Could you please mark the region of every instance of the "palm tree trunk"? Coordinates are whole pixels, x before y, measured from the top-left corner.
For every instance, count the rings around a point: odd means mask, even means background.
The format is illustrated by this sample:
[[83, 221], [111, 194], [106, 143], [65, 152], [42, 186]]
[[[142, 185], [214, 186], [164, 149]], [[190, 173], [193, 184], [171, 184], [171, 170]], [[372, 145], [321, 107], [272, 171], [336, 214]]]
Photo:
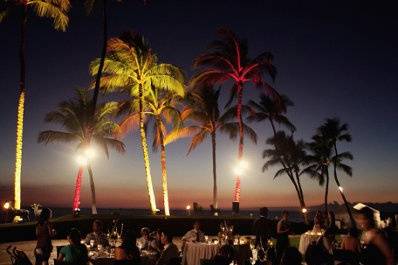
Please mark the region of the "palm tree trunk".
[[349, 205], [345, 195], [343, 191], [339, 188], [341, 187], [340, 184], [337, 174], [337, 161], [336, 161], [338, 153], [336, 144], [334, 144], [335, 156], [335, 158], [333, 162], [334, 170], [334, 178], [340, 194], [341, 195], [345, 205], [347, 212], [349, 215], [351, 226], [356, 226], [356, 223], [354, 218], [353, 217], [352, 212]]
[[[307, 209], [306, 208], [303, 191], [302, 189], [300, 180], [298, 175], [296, 171], [296, 177], [297, 183], [294, 181], [292, 173], [287, 167], [281, 157], [280, 159], [281, 163], [286, 172], [289, 176], [292, 181], [293, 185], [294, 184], [298, 197], [305, 224], [308, 224], [308, 215], [306, 211], [303, 211], [303, 209]], [[272, 118], [270, 116], [269, 119], [274, 136], [276, 136], [276, 129]], [[275, 144], [275, 148], [277, 151], [277, 147]]]
[[143, 88], [141, 84], [139, 87], [139, 121], [140, 131], [141, 143], [143, 154], [144, 164], [146, 176], [146, 182], [147, 190], [149, 198], [150, 208], [153, 215], [155, 215], [157, 211], [155, 195], [153, 185], [150, 167], [150, 160], [149, 156], [148, 147], [144, 125], [143, 108]]
[[92, 112], [94, 116], [97, 100], [98, 102], [98, 96], [100, 87], [100, 83], [106, 55], [107, 45], [108, 34], [107, 21], [107, 0], [103, 0], [103, 39], [101, 55], [100, 62], [98, 70], [96, 77], [96, 79], [93, 96], [93, 110]]
[[74, 194], [73, 201], [72, 211], [75, 211], [79, 209], [80, 207], [80, 200], [81, 186], [83, 174], [83, 166], [80, 166], [76, 177], [75, 188]]
[[328, 210], [328, 201], [329, 185], [329, 174], [328, 169], [327, 167], [325, 171], [326, 181], [325, 188], [324, 201], [324, 205], [325, 213], [327, 217], [326, 219], [327, 221], [327, 225], [329, 225]]
[[160, 140], [161, 154], [161, 166], [162, 182], [163, 198], [164, 208], [164, 212], [166, 216], [170, 216], [169, 200], [168, 195], [168, 184], [167, 180], [168, 180], [167, 174], [166, 157], [166, 151], [164, 142], [164, 138], [161, 126], [162, 125], [159, 117], [156, 118], [156, 119], [159, 136]]
[[[19, 55], [20, 65], [20, 77], [18, 93], [17, 106], [17, 113], [16, 136], [16, 156], [15, 161], [14, 184], [14, 209], [21, 209], [21, 183], [22, 161], [23, 134], [24, 117], [25, 101], [26, 92], [25, 87], [26, 65], [25, 59], [26, 37], [27, 13], [27, 6], [28, 5], [24, 4], [21, 21], [20, 34], [21, 34]], [[16, 218], [16, 220], [20, 218]]]
[[[241, 82], [237, 83], [237, 93], [238, 97], [237, 104], [237, 111], [236, 113], [238, 122], [239, 130], [239, 136], [238, 155], [238, 160], [241, 160], [243, 157], [244, 137], [243, 124], [242, 111], [241, 113], [243, 101], [243, 88]], [[240, 199], [240, 177], [238, 174], [236, 177], [235, 183], [234, 196], [233, 201], [239, 203]]]
[[92, 204], [91, 206], [92, 210], [92, 214], [97, 214], [96, 201], [96, 195], [94, 181], [93, 177], [93, 173], [90, 162], [89, 164], [88, 162], [87, 167], [90, 179], [91, 196], [92, 200]]
[[212, 152], [213, 170], [213, 206], [216, 211], [218, 208], [217, 183], [217, 179], [216, 160], [216, 133], [214, 130], [211, 134], [212, 148]]

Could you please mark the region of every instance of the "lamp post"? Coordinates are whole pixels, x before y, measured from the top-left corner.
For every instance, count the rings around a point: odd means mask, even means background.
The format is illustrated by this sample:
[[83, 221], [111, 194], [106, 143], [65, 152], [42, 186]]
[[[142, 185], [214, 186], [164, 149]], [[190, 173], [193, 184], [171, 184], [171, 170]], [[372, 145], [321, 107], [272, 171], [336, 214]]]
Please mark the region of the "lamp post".
[[188, 215], [192, 214], [191, 213], [190, 209], [191, 211], [191, 207], [192, 206], [188, 205], [186, 206], [187, 214]]

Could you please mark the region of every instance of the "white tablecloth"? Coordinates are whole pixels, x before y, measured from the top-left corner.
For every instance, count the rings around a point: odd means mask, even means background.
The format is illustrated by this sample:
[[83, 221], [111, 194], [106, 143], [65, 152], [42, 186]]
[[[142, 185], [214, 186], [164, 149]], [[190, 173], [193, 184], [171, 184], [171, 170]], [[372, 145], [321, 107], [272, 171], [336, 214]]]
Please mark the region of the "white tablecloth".
[[219, 245], [203, 243], [191, 243], [187, 242], [184, 247], [183, 254], [182, 265], [200, 265], [200, 261], [203, 259], [212, 259], [217, 253], [219, 249]]
[[303, 234], [300, 237], [299, 247], [299, 251], [303, 254], [305, 254], [306, 251], [311, 242], [316, 241], [321, 237], [321, 234], [319, 233], [315, 233], [307, 232]]

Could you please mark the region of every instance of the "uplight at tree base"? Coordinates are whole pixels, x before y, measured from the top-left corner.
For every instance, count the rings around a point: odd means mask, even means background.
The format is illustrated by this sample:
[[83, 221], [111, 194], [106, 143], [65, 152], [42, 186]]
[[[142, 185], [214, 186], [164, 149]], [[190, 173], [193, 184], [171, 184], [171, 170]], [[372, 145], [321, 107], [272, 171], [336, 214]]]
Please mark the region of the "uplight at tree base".
[[19, 96], [18, 100], [17, 117], [16, 140], [16, 158], [15, 162], [14, 185], [14, 209], [20, 209], [21, 205], [21, 179], [22, 161], [22, 157], [23, 135], [24, 114], [25, 92], [26, 91], [22, 90]]

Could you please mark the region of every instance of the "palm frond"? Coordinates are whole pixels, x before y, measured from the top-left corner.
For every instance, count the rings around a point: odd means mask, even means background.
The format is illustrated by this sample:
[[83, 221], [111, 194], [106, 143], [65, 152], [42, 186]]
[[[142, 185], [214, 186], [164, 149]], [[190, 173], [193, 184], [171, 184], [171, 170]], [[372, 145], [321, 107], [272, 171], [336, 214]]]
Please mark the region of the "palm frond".
[[71, 133], [58, 131], [48, 130], [47, 131], [43, 131], [39, 134], [37, 142], [46, 144], [54, 142], [61, 142], [68, 143], [81, 140], [81, 136]]
[[32, 6], [38, 16], [43, 17], [52, 18], [55, 29], [65, 31], [69, 23], [69, 19], [68, 14], [70, 7], [70, 0], [31, 0], [26, 3]]

